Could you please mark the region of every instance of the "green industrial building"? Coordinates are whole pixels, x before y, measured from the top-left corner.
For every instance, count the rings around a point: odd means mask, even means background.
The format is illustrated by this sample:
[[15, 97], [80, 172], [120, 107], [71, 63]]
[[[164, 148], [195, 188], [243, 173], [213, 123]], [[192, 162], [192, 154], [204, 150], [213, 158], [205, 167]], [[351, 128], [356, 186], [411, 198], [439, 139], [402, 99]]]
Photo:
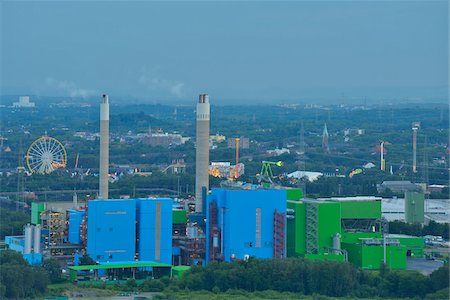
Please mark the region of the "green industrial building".
[[41, 203], [33, 202], [31, 204], [31, 223], [35, 225], [40, 224], [41, 224], [41, 216], [40, 216], [43, 211], [45, 211], [46, 207], [45, 203]]
[[295, 256], [310, 259], [348, 261], [361, 268], [368, 269], [378, 269], [384, 261], [386, 255], [386, 265], [392, 269], [406, 269], [406, 255], [413, 257], [423, 257], [423, 250], [424, 246], [423, 239], [415, 237], [392, 235], [387, 235], [383, 238], [382, 229], [384, 225], [381, 217], [381, 198], [373, 197], [347, 197], [337, 198], [303, 199], [293, 192], [288, 193], [287, 206], [288, 210], [287, 235], [287, 257]]

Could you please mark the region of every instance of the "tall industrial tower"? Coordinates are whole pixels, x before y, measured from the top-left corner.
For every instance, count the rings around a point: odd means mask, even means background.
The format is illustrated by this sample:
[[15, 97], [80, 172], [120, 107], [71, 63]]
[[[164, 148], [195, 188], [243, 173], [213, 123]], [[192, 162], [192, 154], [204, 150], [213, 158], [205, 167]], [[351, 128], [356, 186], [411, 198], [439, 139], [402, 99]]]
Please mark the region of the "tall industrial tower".
[[414, 122], [412, 123], [413, 137], [413, 164], [412, 169], [413, 173], [417, 173], [417, 156], [416, 158], [417, 152], [417, 131], [419, 130], [420, 126], [420, 122]]
[[325, 123], [323, 131], [322, 142], [322, 148], [327, 152], [329, 152], [329, 136], [326, 123]]
[[103, 95], [100, 105], [100, 163], [99, 186], [99, 199], [108, 199], [108, 184], [109, 162], [109, 100], [108, 95]]
[[209, 190], [209, 176], [208, 172], [209, 164], [209, 145], [210, 123], [210, 109], [209, 96], [206, 94], [200, 94], [196, 109], [196, 184], [195, 188], [196, 206], [196, 212], [201, 213], [203, 212], [203, 199], [203, 193], [202, 191], [205, 187], [206, 192]]
[[385, 167], [384, 150], [384, 146], [385, 142], [383, 140], [380, 145], [380, 169], [381, 171], [385, 171]]

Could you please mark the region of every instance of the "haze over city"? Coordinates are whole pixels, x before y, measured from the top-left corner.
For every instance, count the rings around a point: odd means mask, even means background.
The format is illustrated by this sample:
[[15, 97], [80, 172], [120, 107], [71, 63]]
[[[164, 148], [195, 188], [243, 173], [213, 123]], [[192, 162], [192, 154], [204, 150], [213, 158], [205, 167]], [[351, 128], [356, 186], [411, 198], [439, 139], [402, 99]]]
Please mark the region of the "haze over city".
[[198, 93], [206, 91], [214, 97], [213, 104], [235, 103], [245, 99], [249, 103], [272, 103], [316, 100], [331, 101], [379, 101], [384, 98], [393, 101], [423, 101], [446, 102], [448, 93], [448, 1], [346, 1], [242, 2], [92, 2], [78, 1], [48, 2], [4, 1], [1, 5], [2, 42], [1, 95], [31, 94], [38, 97], [53, 96], [90, 98], [106, 91], [112, 96], [133, 97], [141, 101], [191, 103]]

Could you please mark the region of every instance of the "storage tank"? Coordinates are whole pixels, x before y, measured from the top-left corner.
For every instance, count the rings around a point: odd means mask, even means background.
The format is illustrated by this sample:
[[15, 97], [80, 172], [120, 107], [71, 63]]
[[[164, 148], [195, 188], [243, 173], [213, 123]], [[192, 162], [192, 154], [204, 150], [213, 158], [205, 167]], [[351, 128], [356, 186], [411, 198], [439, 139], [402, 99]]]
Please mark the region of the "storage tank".
[[34, 253], [40, 253], [41, 251], [41, 229], [40, 225], [36, 225], [35, 227], [34, 225], [34, 232], [33, 245]]
[[23, 253], [25, 254], [29, 254], [31, 253], [32, 239], [32, 226], [29, 224], [28, 223], [25, 227], [24, 232], [25, 235], [24, 240], [24, 248]]
[[341, 235], [338, 233], [337, 233], [333, 236], [332, 240], [333, 238], [333, 250], [341, 250]]

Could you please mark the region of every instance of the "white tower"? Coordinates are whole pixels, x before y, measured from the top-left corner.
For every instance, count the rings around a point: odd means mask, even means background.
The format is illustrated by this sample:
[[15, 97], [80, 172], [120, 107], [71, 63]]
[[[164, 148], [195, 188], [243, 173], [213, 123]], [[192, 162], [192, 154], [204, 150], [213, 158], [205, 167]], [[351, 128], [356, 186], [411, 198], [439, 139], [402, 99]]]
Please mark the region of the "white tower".
[[203, 208], [202, 189], [205, 188], [207, 192], [209, 188], [209, 175], [208, 171], [209, 165], [209, 145], [210, 123], [210, 109], [209, 96], [206, 94], [200, 94], [196, 109], [196, 184], [195, 188], [196, 206], [196, 212], [203, 213]]
[[108, 199], [108, 184], [109, 162], [109, 100], [108, 95], [103, 95], [100, 105], [100, 163], [99, 186], [99, 199]]

